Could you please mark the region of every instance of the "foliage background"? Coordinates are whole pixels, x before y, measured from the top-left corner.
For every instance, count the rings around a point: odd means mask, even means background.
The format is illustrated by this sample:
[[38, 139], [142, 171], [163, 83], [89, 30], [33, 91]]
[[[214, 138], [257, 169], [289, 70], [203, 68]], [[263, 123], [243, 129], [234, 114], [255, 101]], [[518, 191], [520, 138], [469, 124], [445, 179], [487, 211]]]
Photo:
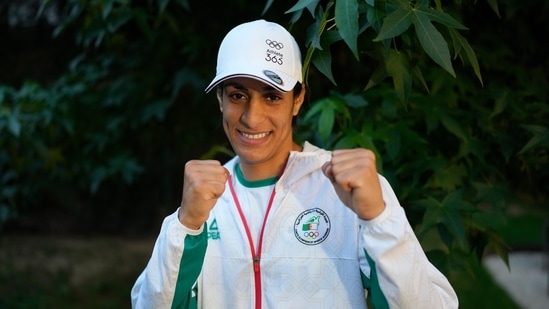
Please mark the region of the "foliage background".
[[[474, 276], [480, 258], [488, 251], [497, 251], [504, 260], [510, 247], [501, 236], [511, 215], [528, 214], [547, 217], [549, 159], [548, 48], [539, 35], [549, 33], [547, 22], [549, 4], [542, 0], [430, 1], [431, 7], [442, 9], [469, 30], [458, 30], [477, 55], [478, 68], [464, 46], [454, 45], [456, 34], [443, 23], [433, 23], [449, 46], [452, 70], [433, 61], [416, 35], [418, 28], [410, 27], [379, 41], [383, 17], [399, 8], [409, 10], [427, 1], [314, 1], [218, 1], [215, 6], [206, 1], [175, 0], [171, 1], [90, 0], [38, 1], [2, 1], [0, 12], [0, 232], [7, 235], [20, 233], [141, 236], [156, 234], [163, 217], [175, 210], [180, 200], [183, 166], [187, 160], [199, 157], [230, 158], [230, 150], [219, 124], [220, 117], [213, 95], [202, 92], [215, 70], [216, 49], [227, 30], [242, 22], [263, 17], [287, 26], [302, 45], [304, 57], [314, 50], [307, 76], [309, 99], [300, 116], [296, 137], [329, 148], [363, 146], [377, 152], [381, 171], [392, 184], [431, 260], [452, 279], [457, 281], [465, 273]], [[344, 35], [333, 30], [352, 29], [335, 16], [338, 4], [357, 5], [358, 22], [372, 21], [372, 28]], [[323, 20], [327, 26], [317, 42], [314, 35]]]

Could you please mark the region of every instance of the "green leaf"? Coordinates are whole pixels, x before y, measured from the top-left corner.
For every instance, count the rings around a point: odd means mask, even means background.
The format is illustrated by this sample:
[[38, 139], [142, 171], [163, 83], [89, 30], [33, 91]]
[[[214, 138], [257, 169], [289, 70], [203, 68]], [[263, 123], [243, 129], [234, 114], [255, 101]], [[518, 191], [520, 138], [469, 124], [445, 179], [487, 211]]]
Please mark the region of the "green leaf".
[[383, 19], [383, 23], [380, 31], [376, 38], [374, 38], [374, 41], [379, 41], [387, 39], [392, 38], [401, 34], [409, 28], [412, 23], [412, 17], [411, 19], [412, 12], [411, 10], [403, 9], [399, 8], [387, 16]]
[[429, 0], [416, 0], [415, 7], [417, 9], [424, 9], [428, 8], [429, 4]]
[[18, 113], [9, 113], [7, 119], [8, 125], [8, 129], [15, 137], [19, 137], [21, 132], [21, 125], [18, 119]]
[[350, 149], [358, 147], [359, 145], [358, 139], [359, 133], [354, 130], [344, 131], [342, 138], [339, 139], [335, 144], [333, 148], [336, 149]]
[[430, 228], [437, 225], [440, 221], [440, 215], [439, 213], [442, 206], [439, 201], [432, 197], [429, 196], [424, 199], [418, 200], [415, 205], [425, 209], [421, 226], [420, 230], [418, 232], [418, 237], [422, 237]]
[[504, 262], [509, 270], [510, 270], [509, 258], [508, 254], [510, 250], [509, 246], [502, 240], [500, 236], [495, 233], [490, 233], [488, 234], [489, 238], [489, 246], [494, 249], [494, 250], [497, 254]]
[[90, 192], [95, 194], [98, 190], [101, 184], [107, 175], [106, 169], [103, 167], [96, 167], [92, 172], [90, 175]]
[[465, 250], [467, 247], [465, 228], [464, 224], [459, 212], [448, 209], [442, 212], [442, 222], [448, 230], [457, 241], [460, 247]]
[[452, 244], [455, 238], [448, 228], [445, 224], [437, 224], [436, 226], [438, 234], [439, 234], [440, 238], [446, 246], [448, 249], [452, 248]]
[[331, 66], [331, 53], [330, 49], [326, 49], [324, 50], [319, 50], [313, 54], [312, 61], [312, 62], [317, 69], [324, 75], [335, 85], [337, 85], [333, 76]]
[[459, 50], [461, 47], [464, 50], [468, 60], [481, 84], [483, 87], [483, 82], [478, 61], [475, 53], [467, 40], [460, 34], [454, 29], [450, 29], [450, 34], [454, 43], [456, 46], [456, 50]]
[[[418, 237], [423, 237], [431, 228], [439, 225], [440, 224], [444, 225], [448, 232], [457, 240], [460, 247], [464, 249], [467, 248], [467, 244], [465, 226], [459, 212], [471, 209], [463, 200], [461, 191], [455, 191], [445, 197], [443, 201], [441, 202], [432, 197], [428, 197], [417, 202], [417, 205], [426, 209], [423, 218], [423, 222], [419, 231], [418, 232]], [[443, 231], [443, 234], [439, 234], [444, 239], [445, 243], [452, 242], [448, 239], [449, 235], [444, 234], [447, 231]]]
[[416, 8], [416, 10], [417, 14], [421, 13], [429, 17], [430, 20], [433, 21], [438, 22], [450, 28], [452, 28], [464, 30], [468, 30], [468, 28], [463, 25], [456, 20], [448, 14], [445, 13], [440, 11], [428, 8]]
[[462, 140], [462, 141], [467, 142], [468, 138], [461, 124], [453, 118], [446, 114], [441, 114], [440, 116], [440, 120], [444, 127], [450, 132]]
[[337, 25], [338, 31], [343, 39], [354, 55], [356, 59], [359, 59], [358, 49], [357, 45], [358, 29], [359, 29], [358, 22], [358, 4], [357, 0], [338, 0], [335, 4], [335, 20]]
[[47, 6], [49, 6], [51, 2], [51, 0], [43, 0], [41, 4], [38, 11], [37, 12], [36, 17], [35, 15], [35, 20], [38, 20], [43, 14]]
[[103, 1], [104, 5], [102, 10], [102, 14], [101, 14], [103, 19], [107, 19], [107, 18], [110, 14], [112, 10], [114, 2], [113, 0], [109, 1]]
[[325, 98], [313, 103], [312, 107], [307, 111], [307, 112], [303, 118], [304, 121], [308, 121], [312, 119], [316, 114], [320, 113], [323, 107], [323, 101], [328, 99], [329, 98]]
[[440, 33], [432, 24], [429, 19], [428, 16], [420, 12], [413, 15], [413, 23], [415, 27], [417, 36], [424, 50], [434, 62], [438, 64], [454, 77], [456, 76], [452, 66], [450, 54], [448, 46], [442, 35]]
[[333, 127], [335, 118], [334, 113], [334, 109], [330, 107], [323, 109], [320, 114], [318, 121], [318, 128], [320, 136], [322, 137], [324, 141], [327, 141], [331, 132], [332, 132]]
[[321, 27], [322, 27], [326, 26], [322, 24], [322, 20], [321, 19], [317, 19], [314, 23], [309, 26], [306, 31], [306, 35], [305, 46], [309, 48], [317, 49], [321, 50], [323, 49], [320, 42], [321, 42]]
[[368, 102], [363, 96], [350, 93], [345, 95], [344, 95], [343, 99], [346, 105], [357, 108], [360, 108], [368, 106]]
[[158, 0], [158, 9], [160, 13], [164, 12], [166, 8], [170, 1], [171, 0]]
[[408, 70], [408, 65], [406, 59], [402, 53], [396, 51], [391, 49], [385, 55], [385, 64], [388, 74], [392, 77], [394, 86], [396, 91], [399, 98], [402, 102], [407, 102], [409, 96], [411, 92], [412, 80], [410, 74]]
[[519, 152], [520, 155], [530, 150], [535, 147], [541, 146], [549, 149], [549, 129], [545, 127], [537, 125], [523, 125], [522, 127], [533, 133], [534, 135], [527, 143]]
[[338, 41], [342, 40], [342, 38], [338, 31], [332, 30], [326, 30], [322, 35], [320, 39], [320, 45], [323, 46], [329, 46], [334, 43]]
[[147, 15], [144, 11], [140, 9], [136, 9], [135, 11], [134, 9], [134, 18], [142, 32], [144, 33], [148, 40], [152, 42], [154, 37], [154, 33], [147, 21]]
[[316, 102], [315, 102], [311, 109], [307, 112], [304, 118], [304, 121], [308, 121], [318, 114], [318, 119], [316, 125], [319, 133], [324, 142], [327, 142], [330, 135], [332, 131], [335, 120], [335, 112], [338, 108], [338, 104], [335, 98], [331, 97], [326, 97]]
[[372, 26], [375, 31], [379, 33], [381, 29], [383, 17], [386, 16], [385, 12], [382, 10], [376, 7], [366, 7], [366, 19], [368, 23]]
[[390, 159], [394, 160], [397, 157], [400, 152], [401, 148], [401, 132], [400, 128], [396, 127], [394, 127], [390, 130], [389, 137], [390, 137], [385, 146], [386, 146], [387, 155], [388, 155]]
[[497, 0], [485, 0], [487, 1], [489, 5], [499, 18], [501, 18], [501, 16], [500, 14]]
[[299, 0], [297, 3], [284, 13], [286, 14], [302, 10], [308, 6], [315, 3], [317, 3], [321, 0]]
[[420, 67], [416, 66], [417, 67], [413, 67], [411, 71], [413, 76], [415, 76], [420, 83], [423, 87], [427, 93], [430, 93], [430, 90], [425, 79], [421, 70]]
[[[310, 26], [307, 30], [307, 43], [310, 43], [307, 52], [303, 61], [303, 74], [305, 82], [307, 84], [308, 75], [312, 58], [316, 48], [314, 44], [318, 44], [318, 48], [320, 49], [320, 43], [318, 43], [326, 26], [327, 22], [328, 14], [329, 14], [328, 9], [325, 13], [321, 6], [317, 13], [314, 24]], [[328, 7], [331, 7], [331, 4], [328, 4]]]
[[379, 65], [370, 77], [370, 78], [367, 84], [362, 91], [366, 91], [372, 88], [382, 82], [388, 75], [388, 73], [385, 65]]
[[261, 14], [261, 16], [264, 16], [265, 14], [271, 6], [274, 1], [275, 0], [267, 0], [263, 10]]
[[8, 93], [10, 89], [7, 87], [3, 87], [5, 86], [0, 85], [0, 107], [4, 102], [5, 104], [4, 100], [6, 100], [6, 93]]

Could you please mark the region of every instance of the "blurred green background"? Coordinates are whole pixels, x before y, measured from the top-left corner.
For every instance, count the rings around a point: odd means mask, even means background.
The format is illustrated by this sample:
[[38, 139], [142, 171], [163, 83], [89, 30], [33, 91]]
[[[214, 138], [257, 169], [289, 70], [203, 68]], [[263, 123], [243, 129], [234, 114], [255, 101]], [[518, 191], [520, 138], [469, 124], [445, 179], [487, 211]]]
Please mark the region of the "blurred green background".
[[[202, 93], [215, 71], [216, 50], [224, 34], [236, 24], [263, 17], [288, 27], [301, 45], [307, 64], [308, 98], [298, 120], [296, 138], [329, 148], [365, 146], [378, 154], [380, 172], [389, 179], [431, 261], [448, 276], [460, 298], [461, 308], [520, 308], [482, 266], [483, 257], [495, 253], [505, 262], [509, 253], [517, 251], [542, 252], [547, 248], [546, 228], [549, 182], [549, 79], [549, 48], [542, 37], [549, 32], [549, 5], [545, 0], [415, 1], [388, 0], [288, 1], [251, 1], [133, 0], [4, 0], [0, 2], [0, 308], [130, 308], [129, 290], [147, 261], [162, 219], [176, 209], [180, 200], [184, 163], [193, 158], [215, 158], [225, 162], [232, 154], [224, 135], [214, 95]], [[430, 39], [440, 32], [442, 40], [434, 51], [425, 46], [416, 23], [428, 13], [435, 28], [426, 33]], [[411, 12], [413, 25], [401, 26], [399, 33], [387, 34], [382, 26], [394, 12]]]

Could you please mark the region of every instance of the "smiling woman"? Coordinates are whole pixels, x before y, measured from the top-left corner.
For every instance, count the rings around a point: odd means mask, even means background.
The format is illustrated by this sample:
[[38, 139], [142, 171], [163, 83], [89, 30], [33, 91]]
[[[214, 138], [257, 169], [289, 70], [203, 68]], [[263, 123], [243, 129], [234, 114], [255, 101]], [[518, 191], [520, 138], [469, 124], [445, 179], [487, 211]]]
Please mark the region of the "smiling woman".
[[289, 152], [301, 147], [293, 142], [292, 129], [292, 120], [298, 113], [304, 99], [305, 91], [303, 90], [296, 96], [291, 92], [283, 92], [255, 79], [240, 77], [226, 81], [217, 93], [220, 108], [223, 114], [223, 127], [234, 151], [241, 158], [241, 168], [247, 180], [257, 180], [277, 176], [285, 163]]
[[[280, 25], [262, 19], [239, 25], [231, 30], [223, 40], [219, 49], [217, 74], [205, 91], [215, 88], [224, 130], [236, 156], [223, 165], [217, 160], [191, 160], [185, 164], [182, 204], [173, 214], [165, 218], [149, 263], [131, 290], [133, 308], [273, 308], [308, 307], [313, 303], [325, 308], [366, 308], [366, 296], [376, 309], [417, 307], [428, 308], [457, 308], [458, 302], [455, 292], [444, 275], [431, 264], [425, 255], [392, 188], [385, 178], [377, 173], [376, 157], [372, 151], [360, 148], [328, 151], [305, 142], [301, 146], [293, 140], [293, 120], [298, 114], [304, 100], [300, 55], [294, 37]], [[297, 288], [303, 280], [314, 280], [316, 288], [304, 289]]]

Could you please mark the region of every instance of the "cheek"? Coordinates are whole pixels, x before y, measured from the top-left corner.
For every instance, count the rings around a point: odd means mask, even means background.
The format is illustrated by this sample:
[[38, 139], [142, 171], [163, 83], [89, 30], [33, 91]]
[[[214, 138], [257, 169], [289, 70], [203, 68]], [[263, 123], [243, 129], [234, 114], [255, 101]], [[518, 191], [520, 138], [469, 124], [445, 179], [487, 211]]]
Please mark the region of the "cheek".
[[225, 107], [223, 112], [222, 115], [222, 124], [224, 129], [227, 134], [230, 132], [230, 128], [236, 126], [238, 122], [238, 117], [236, 113], [230, 108]]
[[221, 120], [222, 122], [223, 128], [224, 126], [225, 131], [227, 131], [230, 122], [226, 114], [224, 113]]

